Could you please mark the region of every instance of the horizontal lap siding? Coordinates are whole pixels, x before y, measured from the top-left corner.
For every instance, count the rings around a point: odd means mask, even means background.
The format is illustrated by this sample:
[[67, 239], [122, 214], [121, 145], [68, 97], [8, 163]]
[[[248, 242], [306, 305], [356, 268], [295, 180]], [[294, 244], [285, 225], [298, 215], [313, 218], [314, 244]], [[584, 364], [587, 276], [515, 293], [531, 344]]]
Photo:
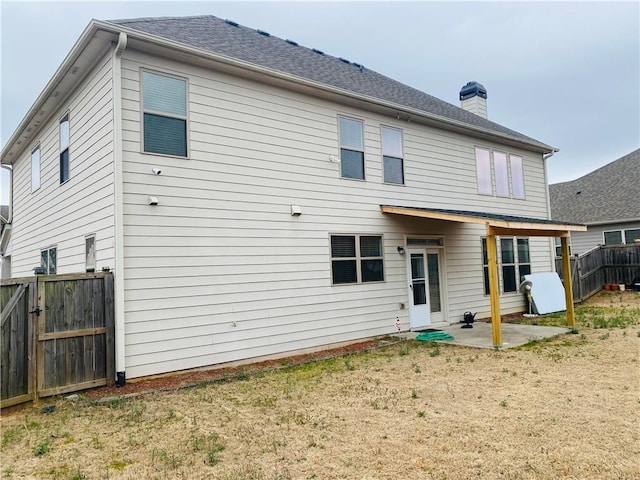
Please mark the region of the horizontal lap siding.
[[[508, 150], [523, 156], [528, 200], [499, 199], [477, 195], [473, 146], [486, 144], [460, 135], [400, 121], [212, 71], [146, 56], [127, 50], [123, 62], [123, 96], [125, 293], [127, 377], [133, 377], [284, 352], [394, 332], [396, 316], [408, 328], [408, 311], [399, 307], [407, 298], [405, 258], [396, 253], [406, 235], [433, 234], [445, 235], [445, 268], [450, 320], [456, 321], [466, 309], [488, 310], [489, 301], [483, 292], [480, 237], [483, 227], [385, 216], [379, 212], [380, 203], [489, 211], [531, 216], [547, 216], [542, 159], [524, 151]], [[141, 67], [182, 76], [189, 81], [189, 160], [141, 153], [139, 72]], [[329, 235], [333, 233], [384, 234], [385, 283], [331, 286]], [[359, 118], [365, 121], [366, 182], [339, 179], [339, 165], [328, 158], [339, 155], [337, 115]], [[404, 129], [406, 186], [382, 184], [380, 124]], [[522, 297], [515, 295], [503, 297], [505, 310], [523, 309]], [[301, 206], [301, 217], [290, 216], [290, 204]], [[148, 206], [148, 195], [159, 197], [159, 206]], [[151, 175], [152, 167], [162, 168], [162, 175]], [[550, 263], [549, 251], [540, 263]]]
[[632, 229], [640, 229], [640, 222], [632, 222], [630, 223], [623, 223], [607, 225], [589, 226], [586, 232], [573, 232], [571, 235], [571, 248], [572, 254], [580, 254], [590, 250], [600, 245], [604, 244], [604, 231], [618, 231]]
[[[104, 266], [114, 267], [113, 172], [113, 100], [111, 66], [111, 55], [107, 54], [101, 59], [64, 104], [45, 124], [36, 140], [40, 143], [41, 165], [41, 185], [38, 191], [31, 193], [31, 150], [36, 144], [29, 145], [14, 166], [14, 209], [12, 271], [13, 277], [33, 274], [32, 269], [40, 264], [40, 249], [55, 245], [57, 249], [57, 273], [72, 273], [85, 271], [85, 235], [96, 234], [96, 268], [100, 269]], [[59, 118], [69, 110], [70, 128], [70, 179], [63, 184], [59, 184]]]

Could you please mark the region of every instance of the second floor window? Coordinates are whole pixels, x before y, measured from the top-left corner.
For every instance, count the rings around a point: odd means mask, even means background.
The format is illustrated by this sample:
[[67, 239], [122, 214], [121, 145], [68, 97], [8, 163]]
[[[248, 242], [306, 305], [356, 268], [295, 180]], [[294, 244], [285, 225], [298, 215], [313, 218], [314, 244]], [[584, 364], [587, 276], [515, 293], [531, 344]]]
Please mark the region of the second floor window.
[[365, 178], [364, 163], [364, 143], [363, 124], [361, 121], [339, 117], [339, 125], [341, 172], [341, 177], [346, 178], [359, 179], [363, 180]]
[[493, 195], [499, 197], [519, 199], [525, 199], [525, 189], [523, 159], [519, 156], [502, 152], [476, 147], [475, 152], [477, 183], [478, 193], [485, 195]]
[[404, 184], [403, 148], [403, 138], [402, 131], [382, 126], [381, 129], [381, 137], [383, 162], [384, 183]]
[[40, 147], [38, 146], [31, 152], [31, 191], [33, 192], [39, 189], [41, 180], [40, 175]]
[[149, 153], [155, 153], [183, 157], [187, 157], [187, 84], [186, 80], [166, 75], [142, 71], [142, 97], [144, 138], [143, 139], [143, 151]]
[[69, 114], [67, 113], [61, 118], [59, 126], [59, 140], [60, 152], [59, 156], [60, 166], [60, 182], [61, 184], [67, 181], [70, 176], [69, 154], [70, 136]]

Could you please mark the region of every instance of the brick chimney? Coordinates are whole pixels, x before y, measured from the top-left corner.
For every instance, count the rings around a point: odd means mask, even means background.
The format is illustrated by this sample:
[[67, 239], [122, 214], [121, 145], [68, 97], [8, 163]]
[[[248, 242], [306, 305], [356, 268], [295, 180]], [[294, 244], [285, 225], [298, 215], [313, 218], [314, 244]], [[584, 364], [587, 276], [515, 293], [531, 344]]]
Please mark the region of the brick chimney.
[[468, 83], [460, 89], [460, 94], [461, 108], [484, 118], [487, 119], [487, 91], [484, 86], [474, 81]]

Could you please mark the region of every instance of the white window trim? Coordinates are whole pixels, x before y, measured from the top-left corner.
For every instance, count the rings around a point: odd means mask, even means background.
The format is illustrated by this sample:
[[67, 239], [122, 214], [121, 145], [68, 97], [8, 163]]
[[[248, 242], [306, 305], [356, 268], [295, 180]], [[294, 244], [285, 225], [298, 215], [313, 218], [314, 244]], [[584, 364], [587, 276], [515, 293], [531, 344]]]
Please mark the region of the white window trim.
[[[526, 200], [527, 196], [526, 191], [526, 183], [524, 163], [524, 156], [499, 149], [481, 145], [474, 145], [474, 158], [476, 173], [476, 186], [478, 195], [515, 200]], [[480, 191], [480, 186], [478, 174], [478, 167], [477, 150], [489, 151], [489, 167], [490, 175], [491, 193]], [[497, 188], [497, 183], [495, 159], [495, 153], [499, 153], [505, 155], [506, 159], [507, 195], [498, 195]], [[523, 197], [514, 196], [513, 180], [512, 157], [519, 157], [522, 167], [522, 177]]]
[[[30, 169], [31, 173], [31, 192], [32, 194], [40, 190], [42, 181], [41, 175], [42, 169], [42, 154], [41, 145], [39, 141], [31, 150], [30, 161], [31, 161], [31, 165]], [[37, 151], [39, 152], [38, 167], [38, 186], [34, 189], [33, 182], [33, 154]]]
[[[405, 166], [405, 160], [404, 145], [405, 141], [404, 136], [404, 132], [402, 129], [380, 124], [380, 146], [382, 162], [382, 178], [384, 184], [393, 185], [399, 185], [403, 186], [406, 185]], [[391, 130], [399, 132], [401, 137], [401, 156], [399, 157], [392, 155], [385, 155], [383, 139], [382, 130], [384, 129]], [[390, 182], [386, 181], [384, 174], [384, 156], [401, 160], [402, 164], [402, 183]]]
[[[361, 233], [357, 234], [351, 233], [334, 233], [329, 233], [329, 259], [330, 279], [332, 287], [338, 287], [359, 285], [378, 284], [386, 282], [386, 266], [384, 251], [385, 244], [384, 241], [384, 235], [379, 233]], [[333, 260], [356, 260], [356, 282], [344, 283], [334, 283], [333, 274]], [[344, 236], [355, 237], [356, 257], [333, 257], [331, 249], [331, 238], [334, 236]], [[361, 262], [362, 258], [367, 259], [381, 259], [383, 267], [383, 280], [364, 282], [362, 281]], [[360, 245], [359, 238], [363, 236], [366, 237], [380, 237], [381, 241], [381, 256], [377, 257], [362, 257], [360, 253]]]
[[[625, 244], [625, 239], [624, 230], [620, 229], [616, 229], [612, 230], [607, 230], [602, 232], [603, 245], [607, 245], [606, 242], [605, 234], [607, 233], [611, 233], [618, 232], [620, 233], [621, 242], [623, 242], [620, 244]], [[618, 245], [616, 244], [609, 244], [612, 245]]]
[[[93, 234], [89, 234], [84, 237], [85, 243], [85, 272], [95, 272], [97, 268], [97, 244], [96, 237], [95, 233]], [[94, 262], [93, 269], [90, 269], [87, 263], [87, 254], [86, 250], [87, 240], [91, 239], [93, 237], [93, 257], [94, 255], [93, 262]]]
[[[68, 150], [67, 158], [68, 178], [58, 184], [62, 185], [66, 184], [71, 178], [71, 154], [70, 150], [71, 138], [71, 123], [70, 108], [65, 113], [60, 116], [58, 120], [58, 165], [59, 173], [58, 177], [60, 177], [61, 170], [60, 169], [60, 157], [65, 150]], [[60, 142], [60, 125], [62, 124], [62, 120], [67, 116], [67, 121], [69, 125], [69, 131], [68, 146], [64, 149], [61, 148], [62, 146]]]
[[[168, 158], [189, 159], [191, 151], [190, 142], [190, 99], [190, 89], [189, 78], [164, 71], [155, 70], [147, 68], [140, 68], [139, 73], [140, 112], [140, 153], [146, 155], [158, 156]], [[162, 153], [149, 152], [145, 151], [144, 136], [144, 115], [145, 113], [185, 120], [186, 122], [186, 156], [181, 156]], [[143, 96], [143, 72], [147, 72], [156, 75], [174, 78], [185, 82], [185, 88], [186, 116], [182, 116], [170, 113], [153, 110], [145, 110]]]
[[[338, 114], [337, 119], [339, 153], [338, 158], [340, 159], [339, 172], [341, 179], [362, 182], [367, 180], [367, 173], [365, 147], [365, 120], [346, 115]], [[342, 157], [341, 153], [343, 148], [341, 135], [340, 132], [340, 119], [345, 119], [361, 123], [362, 129], [362, 150], [356, 150], [351, 147], [343, 147], [346, 150], [361, 152], [363, 156], [363, 178], [344, 177], [342, 174]]]

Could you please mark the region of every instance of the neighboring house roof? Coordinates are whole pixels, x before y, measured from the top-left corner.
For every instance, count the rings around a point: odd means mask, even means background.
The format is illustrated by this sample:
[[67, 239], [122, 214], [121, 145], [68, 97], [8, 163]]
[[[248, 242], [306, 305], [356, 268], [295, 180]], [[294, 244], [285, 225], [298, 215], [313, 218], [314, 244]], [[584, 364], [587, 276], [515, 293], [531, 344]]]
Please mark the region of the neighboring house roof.
[[281, 39], [262, 31], [249, 28], [212, 16], [171, 18], [149, 18], [114, 20], [109, 22], [194, 47], [341, 89], [394, 103], [468, 125], [478, 127], [552, 150], [552, 147], [427, 94], [345, 59], [333, 57], [318, 50], [304, 47], [294, 42]]
[[555, 220], [581, 223], [595, 225], [640, 220], [640, 148], [584, 176], [572, 181], [549, 185], [551, 209], [551, 217]]

